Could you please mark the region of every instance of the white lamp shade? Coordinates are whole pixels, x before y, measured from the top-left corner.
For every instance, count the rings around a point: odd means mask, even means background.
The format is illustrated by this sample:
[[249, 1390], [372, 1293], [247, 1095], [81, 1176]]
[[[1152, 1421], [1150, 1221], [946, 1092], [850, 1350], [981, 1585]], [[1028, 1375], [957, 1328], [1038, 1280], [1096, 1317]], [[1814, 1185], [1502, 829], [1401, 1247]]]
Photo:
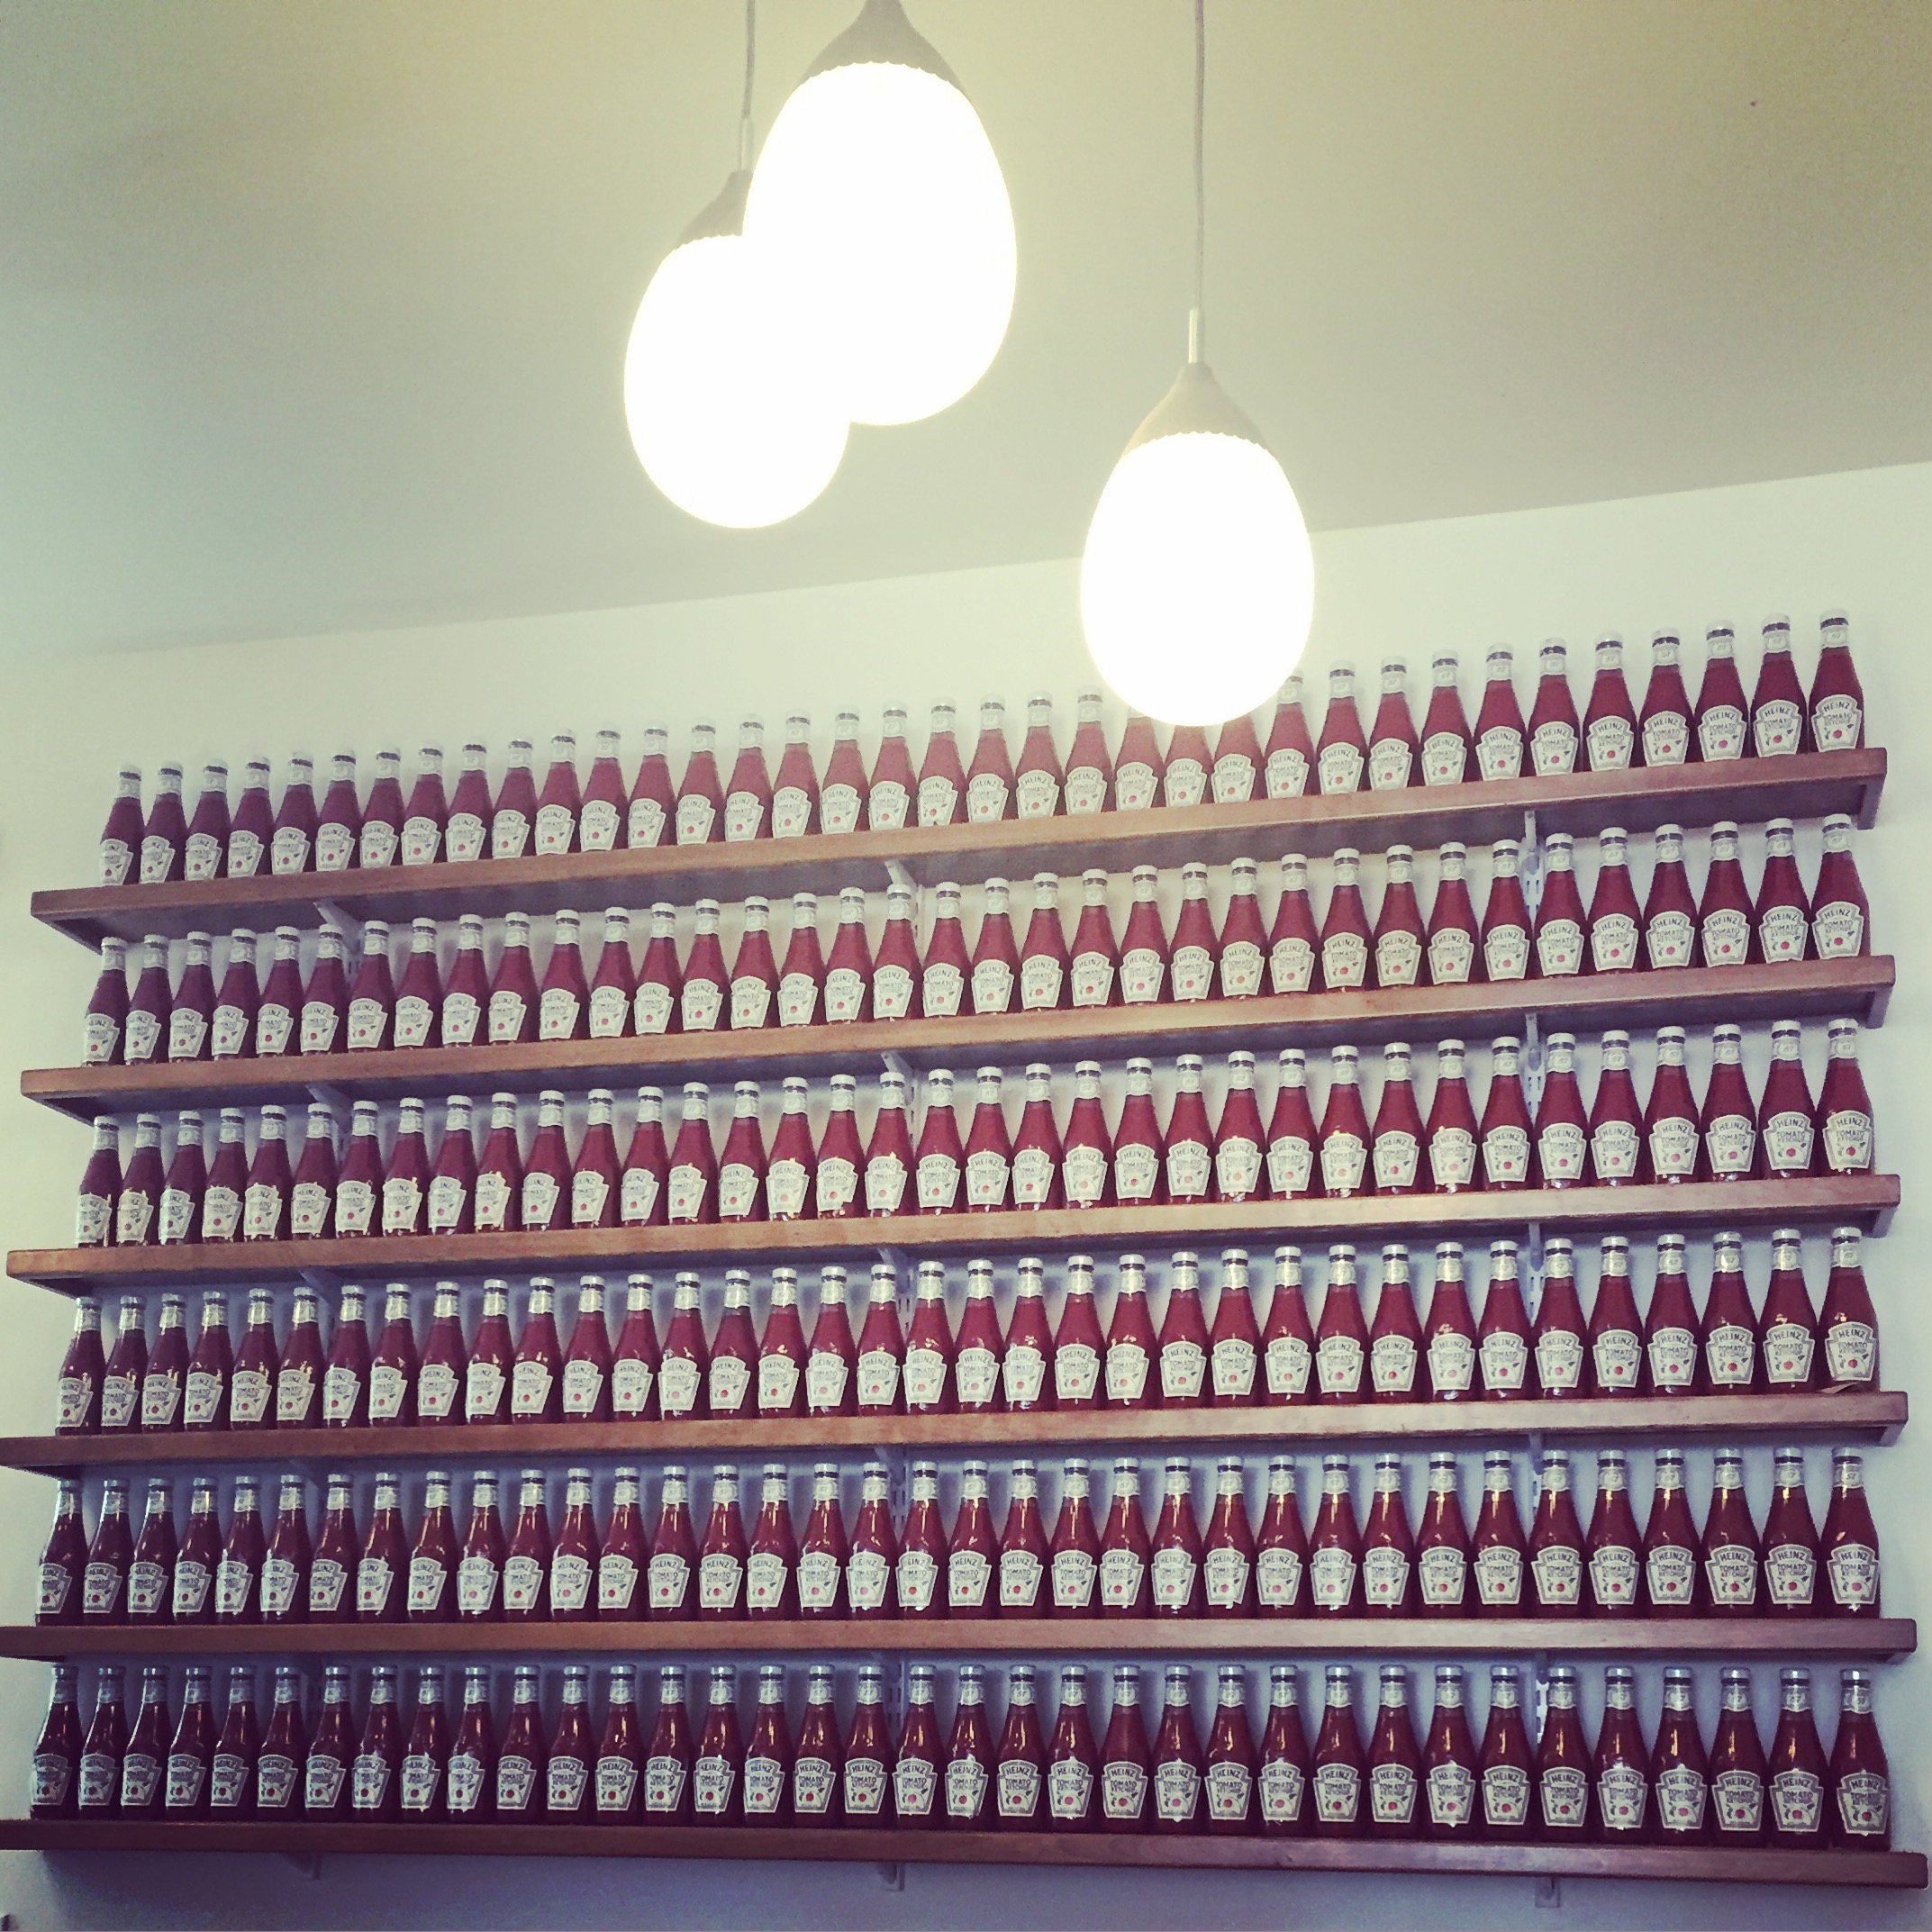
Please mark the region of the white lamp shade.
[[1211, 724], [1251, 712], [1272, 697], [1296, 664], [1308, 639], [1313, 607], [1313, 564], [1309, 535], [1294, 493], [1279, 462], [1263, 443], [1236, 434], [1195, 431], [1156, 435], [1131, 445], [1111, 473], [1092, 519], [1082, 565], [1081, 607], [1087, 645], [1102, 678], [1128, 704], [1167, 722]]
[[785, 307], [769, 259], [739, 234], [712, 233], [683, 242], [664, 259], [646, 289], [628, 344], [625, 369], [625, 406], [630, 435], [643, 467], [665, 495], [696, 518], [732, 528], [756, 528], [784, 521], [813, 502], [836, 473], [847, 442], [848, 422], [830, 400], [795, 332], [785, 325]]
[[1017, 273], [1012, 212], [997, 159], [975, 109], [957, 86], [936, 72], [887, 59], [868, 59], [815, 71], [788, 97], [769, 132], [754, 175], [745, 212], [745, 235], [773, 252], [787, 287], [788, 318], [836, 407], [853, 421], [885, 426], [919, 421], [946, 408], [974, 386], [996, 354], [1010, 320]]

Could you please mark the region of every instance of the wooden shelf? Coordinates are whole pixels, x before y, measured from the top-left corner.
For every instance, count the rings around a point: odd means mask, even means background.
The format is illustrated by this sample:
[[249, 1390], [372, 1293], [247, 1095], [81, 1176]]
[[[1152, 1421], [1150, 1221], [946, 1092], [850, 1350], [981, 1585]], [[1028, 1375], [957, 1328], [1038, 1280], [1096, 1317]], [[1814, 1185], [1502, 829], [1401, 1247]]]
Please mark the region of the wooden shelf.
[[631, 1266], [791, 1263], [889, 1249], [914, 1257], [1093, 1249], [1103, 1253], [1186, 1247], [1209, 1252], [1229, 1243], [1268, 1248], [1283, 1239], [1308, 1242], [1463, 1239], [1538, 1224], [1546, 1234], [1627, 1230], [1643, 1234], [1763, 1225], [1854, 1225], [1882, 1233], [1901, 1195], [1897, 1175], [1873, 1175], [1806, 1179], [1347, 1199], [980, 1213], [692, 1227], [137, 1247], [23, 1249], [9, 1253], [6, 1270], [14, 1278], [72, 1293], [154, 1285], [185, 1289], [327, 1275], [370, 1281], [624, 1270]]
[[1290, 1838], [1072, 1835], [877, 1828], [605, 1826], [522, 1824], [237, 1823], [150, 1821], [42, 1821], [0, 1819], [0, 1849], [51, 1853], [258, 1853], [303, 1858], [338, 1854], [787, 1860], [1328, 1872], [1398, 1873], [1926, 1889], [1927, 1860], [1919, 1853], [1458, 1844]]
[[1585, 976], [1494, 984], [1291, 995], [1137, 1007], [576, 1041], [106, 1067], [66, 1066], [23, 1073], [23, 1095], [79, 1118], [120, 1111], [305, 1102], [320, 1085], [347, 1100], [599, 1086], [677, 1085], [685, 1081], [875, 1073], [888, 1052], [918, 1069], [1051, 1062], [1247, 1048], [1263, 1056], [1285, 1045], [1372, 1044], [1406, 1039], [1423, 1050], [1443, 1037], [1483, 1042], [1499, 1030], [1519, 1031], [1531, 1012], [1544, 1032], [1848, 1016], [1869, 1027], [1881, 1023], [1896, 976], [1890, 956], [1846, 960]]
[[1356, 1444], [1499, 1443], [1530, 1436], [1559, 1440], [1810, 1439], [1890, 1443], [1908, 1420], [1903, 1392], [1862, 1394], [1730, 1395], [1624, 1400], [1431, 1402], [1130, 1412], [1111, 1410], [1002, 1414], [465, 1426], [0, 1438], [0, 1465], [60, 1475], [95, 1469], [419, 1463], [681, 1456], [700, 1464], [724, 1453], [758, 1459], [786, 1453], [964, 1448], [1008, 1456], [1093, 1446], [1121, 1448], [1338, 1447]]
[[1128, 867], [1274, 857], [1289, 849], [1319, 856], [1346, 845], [1377, 852], [1397, 842], [1429, 848], [1451, 839], [1476, 844], [1523, 834], [1526, 813], [1535, 812], [1537, 830], [1590, 835], [1611, 824], [1639, 833], [1669, 822], [1692, 827], [1846, 812], [1871, 825], [1886, 776], [1886, 752], [1874, 748], [1760, 760], [1430, 788], [928, 830], [630, 851], [166, 885], [41, 891], [32, 897], [32, 916], [91, 947], [111, 933], [136, 941], [146, 934], [320, 922], [323, 903], [355, 920], [433, 917], [644, 905], [653, 901], [835, 891], [849, 884], [883, 890], [895, 863], [921, 884]]
[[1913, 1619], [1696, 1619], [1625, 1621], [1589, 1619], [1352, 1618], [999, 1619], [982, 1621], [738, 1621], [244, 1626], [0, 1626], [0, 1657], [57, 1661], [76, 1657], [196, 1656], [455, 1657], [482, 1655], [826, 1657], [831, 1655], [938, 1657], [1110, 1655], [1363, 1657], [1544, 1653], [1564, 1656], [1788, 1660], [1802, 1657], [1898, 1659], [1916, 1650]]

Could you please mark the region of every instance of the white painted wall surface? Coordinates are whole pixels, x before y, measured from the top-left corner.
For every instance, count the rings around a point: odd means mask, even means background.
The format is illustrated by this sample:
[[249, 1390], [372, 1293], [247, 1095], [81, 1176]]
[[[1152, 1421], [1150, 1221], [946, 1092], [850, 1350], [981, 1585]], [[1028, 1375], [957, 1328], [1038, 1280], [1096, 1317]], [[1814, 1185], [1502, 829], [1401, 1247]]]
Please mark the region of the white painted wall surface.
[[[203, 758], [288, 753], [507, 738], [621, 722], [631, 754], [642, 722], [713, 717], [727, 730], [754, 703], [773, 727], [794, 705], [825, 724], [839, 704], [857, 705], [870, 730], [889, 697], [921, 707], [942, 695], [968, 709], [980, 694], [1055, 690], [1065, 729], [1074, 691], [1091, 676], [1077, 631], [1076, 567], [1070, 562], [712, 602], [424, 630], [25, 663], [8, 671], [0, 798], [0, 1068], [69, 1063], [93, 968], [80, 949], [28, 921], [32, 889], [92, 879], [95, 841], [118, 762], [183, 761], [192, 784]], [[1314, 667], [1347, 655], [1368, 673], [1386, 651], [1407, 654], [1415, 687], [1430, 649], [1457, 649], [1470, 681], [1489, 645], [1514, 644], [1525, 692], [1537, 642], [1563, 634], [1580, 673], [1595, 634], [1621, 630], [1638, 670], [1650, 628], [1730, 619], [1747, 640], [1767, 612], [1791, 612], [1806, 665], [1821, 608], [1847, 606], [1873, 735], [1894, 760], [1880, 827], [1858, 846], [1879, 947], [1900, 956], [1902, 984], [1866, 1057], [1884, 1166], [1912, 1179], [1932, 1151], [1932, 901], [1919, 884], [1932, 835], [1932, 465], [1440, 523], [1341, 532], [1321, 539]], [[925, 1927], [1903, 1927], [1932, 1923], [1924, 1896], [1567, 1882], [1557, 1908], [1537, 1907], [1530, 1882], [912, 1868], [896, 1892], [870, 1867], [326, 1859], [313, 1879], [278, 1860], [7, 1857], [0, 1861], [0, 1906], [23, 1927], [640, 1925]], [[9, 1247], [67, 1242], [86, 1136], [14, 1097], [0, 1106], [0, 1237]], [[1929, 1236], [1922, 1197], [1909, 1184], [1891, 1238], [1868, 1250], [1890, 1386], [1926, 1389], [1932, 1336], [1911, 1259]], [[1932, 1485], [1932, 1438], [1922, 1424], [1869, 1465], [1892, 1612], [1920, 1610], [1930, 1570], [1909, 1499]], [[9, 1283], [0, 1404], [11, 1429], [41, 1427], [69, 1320], [64, 1299]], [[1878, 1707], [1893, 1767], [1900, 1845], [1925, 1846], [1932, 1794], [1924, 1664], [1885, 1671]], [[25, 1619], [53, 1492], [42, 1478], [0, 1475], [0, 1619]], [[24, 1768], [46, 1697], [42, 1668], [0, 1664], [0, 1803], [23, 1809]], [[1715, 1716], [1715, 1666], [1700, 1672], [1704, 1725]], [[1822, 1504], [1822, 1452], [1812, 1451], [1814, 1504]], [[1759, 1672], [1761, 1720], [1769, 1725], [1768, 1673]], [[1810, 1274], [1817, 1293], [1824, 1256], [1812, 1243]]]

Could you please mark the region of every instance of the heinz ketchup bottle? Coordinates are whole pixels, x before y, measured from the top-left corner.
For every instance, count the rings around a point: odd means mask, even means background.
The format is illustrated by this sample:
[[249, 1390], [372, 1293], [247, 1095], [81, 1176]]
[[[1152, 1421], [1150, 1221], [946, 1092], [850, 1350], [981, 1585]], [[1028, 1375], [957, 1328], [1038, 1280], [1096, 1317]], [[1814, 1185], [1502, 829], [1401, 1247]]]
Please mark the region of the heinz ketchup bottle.
[[1431, 659], [1431, 692], [1422, 728], [1420, 751], [1421, 783], [1431, 787], [1462, 784], [1467, 776], [1473, 740], [1459, 694], [1459, 662], [1453, 653], [1437, 653]]
[[1739, 760], [1750, 754], [1746, 725], [1747, 705], [1735, 660], [1735, 633], [1728, 624], [1715, 624], [1706, 630], [1703, 675], [1693, 715], [1700, 755], [1704, 763]]
[[1692, 730], [1691, 706], [1679, 667], [1680, 640], [1675, 631], [1661, 630], [1653, 635], [1650, 676], [1637, 721], [1644, 766], [1653, 768], [1679, 766], [1698, 760], [1699, 753]]
[[1528, 976], [1532, 956], [1532, 922], [1519, 875], [1520, 847], [1515, 839], [1496, 840], [1491, 854], [1491, 882], [1481, 928], [1483, 976], [1492, 982], [1519, 981]]
[[1538, 777], [1567, 776], [1576, 768], [1579, 722], [1568, 680], [1566, 647], [1561, 639], [1547, 639], [1538, 651], [1538, 678], [1528, 725], [1530, 767]]
[[1368, 737], [1368, 788], [1374, 791], [1400, 790], [1416, 782], [1415, 770], [1419, 747], [1406, 694], [1406, 662], [1399, 658], [1385, 658], [1381, 667], [1381, 697]]
[[1792, 663], [1790, 621], [1783, 615], [1768, 617], [1762, 626], [1759, 671], [1750, 706], [1751, 752], [1759, 757], [1791, 755], [1810, 748], [1803, 692]]
[[[709, 722], [694, 724], [685, 771], [676, 795], [674, 812], [675, 844], [687, 846], [722, 841], [724, 834], [725, 799], [716, 764], [716, 728]], [[650, 762], [650, 740], [647, 732], [645, 762]]]
[[1269, 990], [1278, 994], [1308, 992], [1313, 987], [1316, 961], [1321, 940], [1307, 889], [1307, 861], [1302, 855], [1289, 854], [1281, 860], [1282, 891], [1268, 940]]
[[1862, 689], [1850, 655], [1848, 619], [1843, 611], [1827, 611], [1820, 619], [1820, 652], [1809, 698], [1810, 735], [1813, 746], [1820, 752], [1862, 748], [1865, 740]]
[[1486, 654], [1485, 682], [1474, 728], [1474, 748], [1479, 778], [1490, 782], [1516, 778], [1522, 775], [1525, 740], [1525, 722], [1513, 685], [1513, 655], [1508, 649], [1498, 648]]

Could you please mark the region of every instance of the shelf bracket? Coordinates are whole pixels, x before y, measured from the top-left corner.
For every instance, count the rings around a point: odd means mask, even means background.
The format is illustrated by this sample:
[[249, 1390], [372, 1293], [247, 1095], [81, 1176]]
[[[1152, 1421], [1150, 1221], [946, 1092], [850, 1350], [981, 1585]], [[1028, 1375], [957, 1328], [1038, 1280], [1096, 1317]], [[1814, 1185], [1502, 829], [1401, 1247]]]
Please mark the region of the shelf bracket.
[[1538, 1875], [1535, 1882], [1534, 1902], [1536, 1907], [1560, 1909], [1562, 1906], [1562, 1887], [1560, 1876], [1547, 1873]]
[[322, 1298], [331, 1294], [337, 1284], [337, 1276], [334, 1271], [311, 1267], [303, 1267], [297, 1271], [302, 1283]]
[[909, 1102], [917, 1091], [916, 1076], [904, 1057], [895, 1050], [886, 1050], [881, 1057], [884, 1070], [897, 1075], [905, 1086]]
[[350, 915], [333, 900], [318, 899], [314, 903], [324, 921], [333, 926], [343, 935], [346, 941], [350, 935], [359, 934], [363, 922]]
[[892, 1861], [876, 1862], [875, 1868], [884, 1891], [903, 1893], [905, 1886], [905, 1868], [903, 1862]]
[[888, 857], [885, 862], [888, 879], [892, 886], [912, 895], [916, 904], [919, 893], [918, 884], [903, 860], [896, 857]]
[[304, 1876], [312, 1880], [318, 1880], [321, 1874], [322, 1855], [318, 1852], [284, 1852], [277, 1855]]

